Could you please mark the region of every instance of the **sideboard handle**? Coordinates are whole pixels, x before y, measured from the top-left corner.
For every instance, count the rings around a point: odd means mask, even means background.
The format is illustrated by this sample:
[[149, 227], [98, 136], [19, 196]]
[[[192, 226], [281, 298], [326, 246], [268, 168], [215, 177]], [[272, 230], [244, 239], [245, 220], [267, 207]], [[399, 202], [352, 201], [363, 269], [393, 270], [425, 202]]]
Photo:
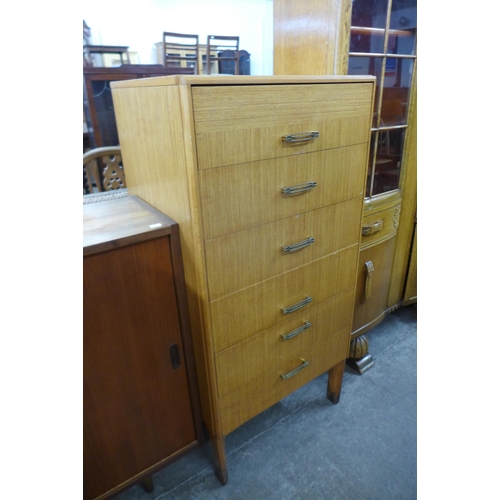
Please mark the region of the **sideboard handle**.
[[282, 136], [282, 141], [286, 142], [291, 143], [303, 142], [312, 140], [316, 138], [320, 135], [318, 131], [310, 131], [308, 132], [303, 132]]
[[285, 340], [292, 338], [301, 333], [307, 329], [311, 327], [311, 323], [307, 321], [302, 326], [292, 331], [287, 334], [282, 334], [281, 337]]
[[286, 195], [293, 195], [303, 193], [311, 190], [318, 185], [316, 181], [310, 181], [305, 183], [283, 188], [281, 188], [281, 192]]
[[365, 263], [365, 272], [366, 276], [365, 285], [365, 299], [367, 299], [371, 296], [373, 275], [375, 270], [372, 261], [369, 261]]
[[362, 227], [362, 236], [366, 236], [374, 234], [380, 231], [383, 227], [383, 220], [378, 220], [378, 221], [372, 224], [364, 225]]
[[300, 242], [296, 243], [283, 247], [281, 247], [283, 252], [287, 253], [291, 253], [302, 249], [310, 245], [315, 242], [315, 238], [311, 237], [309, 237], [304, 240]]
[[280, 374], [283, 380], [289, 379], [291, 377], [295, 375], [309, 365], [309, 362], [302, 358], [300, 358], [302, 362], [302, 364], [301, 365], [290, 372], [286, 374]]
[[310, 296], [306, 296], [307, 297], [303, 300], [287, 308], [282, 308], [282, 313], [287, 314], [293, 312], [305, 306], [314, 300]]

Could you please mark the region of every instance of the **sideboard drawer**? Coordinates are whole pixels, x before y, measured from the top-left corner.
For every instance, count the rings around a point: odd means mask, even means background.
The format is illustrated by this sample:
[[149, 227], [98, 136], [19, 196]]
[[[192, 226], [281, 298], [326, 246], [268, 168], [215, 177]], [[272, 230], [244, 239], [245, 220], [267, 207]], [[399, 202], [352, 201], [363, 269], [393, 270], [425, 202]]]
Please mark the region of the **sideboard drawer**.
[[[249, 287], [210, 303], [213, 333], [214, 351], [219, 352], [258, 333], [290, 318], [300, 318], [308, 314], [308, 310], [323, 301], [351, 287], [355, 276], [359, 249], [357, 244], [273, 278]], [[311, 302], [303, 303], [305, 297], [311, 297]], [[295, 310], [286, 313], [293, 305], [298, 305]]]
[[[366, 143], [366, 131], [371, 118], [372, 85], [368, 83], [355, 84], [347, 83], [339, 85], [313, 84], [297, 86], [284, 85], [222, 86], [201, 86], [192, 88], [195, 129], [199, 169], [210, 168], [357, 144]], [[319, 132], [319, 137], [313, 137], [309, 132]]]
[[207, 277], [210, 300], [214, 300], [259, 282], [263, 281], [357, 243], [359, 239], [359, 227], [351, 223], [353, 219], [361, 217], [362, 199], [357, 198], [344, 202], [290, 217], [211, 240], [205, 242]]
[[366, 248], [379, 243], [395, 235], [399, 224], [399, 217], [402, 203], [398, 202], [397, 203], [376, 213], [365, 214], [363, 218], [362, 228], [361, 249]]
[[366, 174], [366, 164], [367, 144], [326, 150], [305, 154], [203, 170], [199, 172], [201, 200], [205, 238], [209, 239], [240, 230], [347, 200], [365, 194], [360, 191], [359, 186], [363, 185]]

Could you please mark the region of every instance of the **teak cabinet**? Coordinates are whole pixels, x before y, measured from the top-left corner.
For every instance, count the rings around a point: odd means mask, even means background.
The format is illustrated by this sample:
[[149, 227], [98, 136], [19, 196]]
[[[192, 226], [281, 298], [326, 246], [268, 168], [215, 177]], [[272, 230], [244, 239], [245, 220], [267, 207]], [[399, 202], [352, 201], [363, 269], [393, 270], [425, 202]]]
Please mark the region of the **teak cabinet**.
[[146, 480], [151, 485], [151, 474], [199, 445], [203, 440], [199, 399], [187, 310], [178, 224], [134, 196], [83, 205], [83, 400], [84, 405], [83, 452], [84, 500], [105, 499], [137, 481]]
[[322, 373], [329, 372], [327, 395], [334, 404], [338, 401], [351, 332], [374, 86], [373, 77], [226, 77], [181, 76], [112, 83], [112, 91], [129, 190], [179, 221], [204, 422], [211, 438], [217, 474], [223, 485], [227, 480], [224, 437], [239, 426]]

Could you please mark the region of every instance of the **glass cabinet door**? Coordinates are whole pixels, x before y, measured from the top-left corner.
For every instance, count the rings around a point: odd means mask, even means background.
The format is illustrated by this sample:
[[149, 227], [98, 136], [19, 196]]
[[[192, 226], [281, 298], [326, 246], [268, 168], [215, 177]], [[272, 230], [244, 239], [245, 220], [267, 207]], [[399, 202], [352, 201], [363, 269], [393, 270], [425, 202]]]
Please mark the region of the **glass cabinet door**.
[[371, 74], [377, 78], [377, 84], [372, 125], [372, 135], [371, 150], [366, 192], [367, 197], [373, 196], [398, 189], [400, 177], [406, 130], [408, 126], [408, 110], [416, 53], [416, 29], [417, 13], [416, 0], [352, 0], [352, 16], [351, 20], [348, 74], [353, 75]]

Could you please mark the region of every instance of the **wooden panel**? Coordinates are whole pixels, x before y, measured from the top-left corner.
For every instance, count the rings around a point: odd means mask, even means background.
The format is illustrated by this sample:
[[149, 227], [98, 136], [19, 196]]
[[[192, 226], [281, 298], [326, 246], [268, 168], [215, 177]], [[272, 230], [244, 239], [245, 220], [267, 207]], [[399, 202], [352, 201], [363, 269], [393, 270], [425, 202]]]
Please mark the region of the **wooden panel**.
[[[271, 86], [193, 87], [194, 118], [198, 151], [198, 168], [202, 169], [302, 153], [368, 142], [367, 131], [371, 119], [372, 83], [357, 84], [347, 83], [333, 86], [318, 84], [295, 86], [275, 85]], [[282, 136], [317, 130], [321, 136], [310, 141], [290, 144], [281, 140]]]
[[[84, 457], [85, 497], [90, 499], [108, 491], [163, 460], [196, 440], [182, 344], [170, 256], [168, 236], [109, 252], [84, 257], [84, 354]], [[169, 347], [174, 343], [178, 345], [181, 362], [180, 368], [173, 370], [169, 357]]]
[[154, 209], [135, 196], [125, 196], [127, 197], [83, 205], [83, 254], [86, 255], [112, 249], [151, 238], [153, 232], [155, 237], [171, 233], [171, 225], [175, 222], [167, 216]]
[[406, 284], [405, 290], [405, 294], [403, 300], [405, 305], [415, 302], [417, 299], [417, 224], [415, 224], [414, 238], [413, 240], [407, 279]]
[[274, 44], [274, 75], [318, 75], [347, 74], [351, 12], [351, 0], [312, 0], [305, 2], [301, 0], [273, 0]]
[[[366, 163], [367, 145], [359, 145], [292, 156], [200, 171], [200, 191], [205, 238], [209, 239], [240, 230], [364, 195], [362, 187], [366, 176]], [[294, 186], [311, 181], [317, 182], [317, 186], [307, 192], [297, 195], [286, 195], [281, 192], [282, 188]]]
[[[243, 288], [273, 277], [359, 242], [359, 226], [351, 222], [360, 219], [362, 208], [362, 197], [301, 214], [210, 240], [205, 243], [207, 275], [210, 300], [214, 300]], [[315, 238], [315, 242], [303, 249], [290, 253], [283, 252], [282, 247], [300, 242], [309, 237]]]
[[[284, 342], [279, 335], [288, 331], [283, 323], [277, 327], [268, 330], [217, 355], [217, 362], [220, 388], [228, 394], [220, 399], [222, 426], [224, 433], [228, 433], [242, 423], [278, 401], [294, 390], [323, 373], [345, 357], [348, 343], [354, 290], [351, 289], [322, 303], [310, 310], [311, 323], [315, 325], [293, 339]], [[287, 380], [281, 378], [280, 373], [287, 373], [301, 365], [299, 353], [308, 351], [311, 357], [308, 366]], [[288, 342], [291, 347], [286, 348], [289, 353], [279, 351]], [[267, 359], [267, 363], [262, 363], [262, 359]], [[295, 340], [298, 347], [293, 346]]]
[[[308, 314], [308, 310], [324, 300], [343, 291], [351, 286], [355, 278], [358, 254], [358, 244], [293, 270], [210, 303], [215, 353], [220, 351], [291, 317], [302, 319]], [[282, 310], [302, 301], [307, 295], [313, 299], [311, 303], [296, 311], [285, 315]]]

